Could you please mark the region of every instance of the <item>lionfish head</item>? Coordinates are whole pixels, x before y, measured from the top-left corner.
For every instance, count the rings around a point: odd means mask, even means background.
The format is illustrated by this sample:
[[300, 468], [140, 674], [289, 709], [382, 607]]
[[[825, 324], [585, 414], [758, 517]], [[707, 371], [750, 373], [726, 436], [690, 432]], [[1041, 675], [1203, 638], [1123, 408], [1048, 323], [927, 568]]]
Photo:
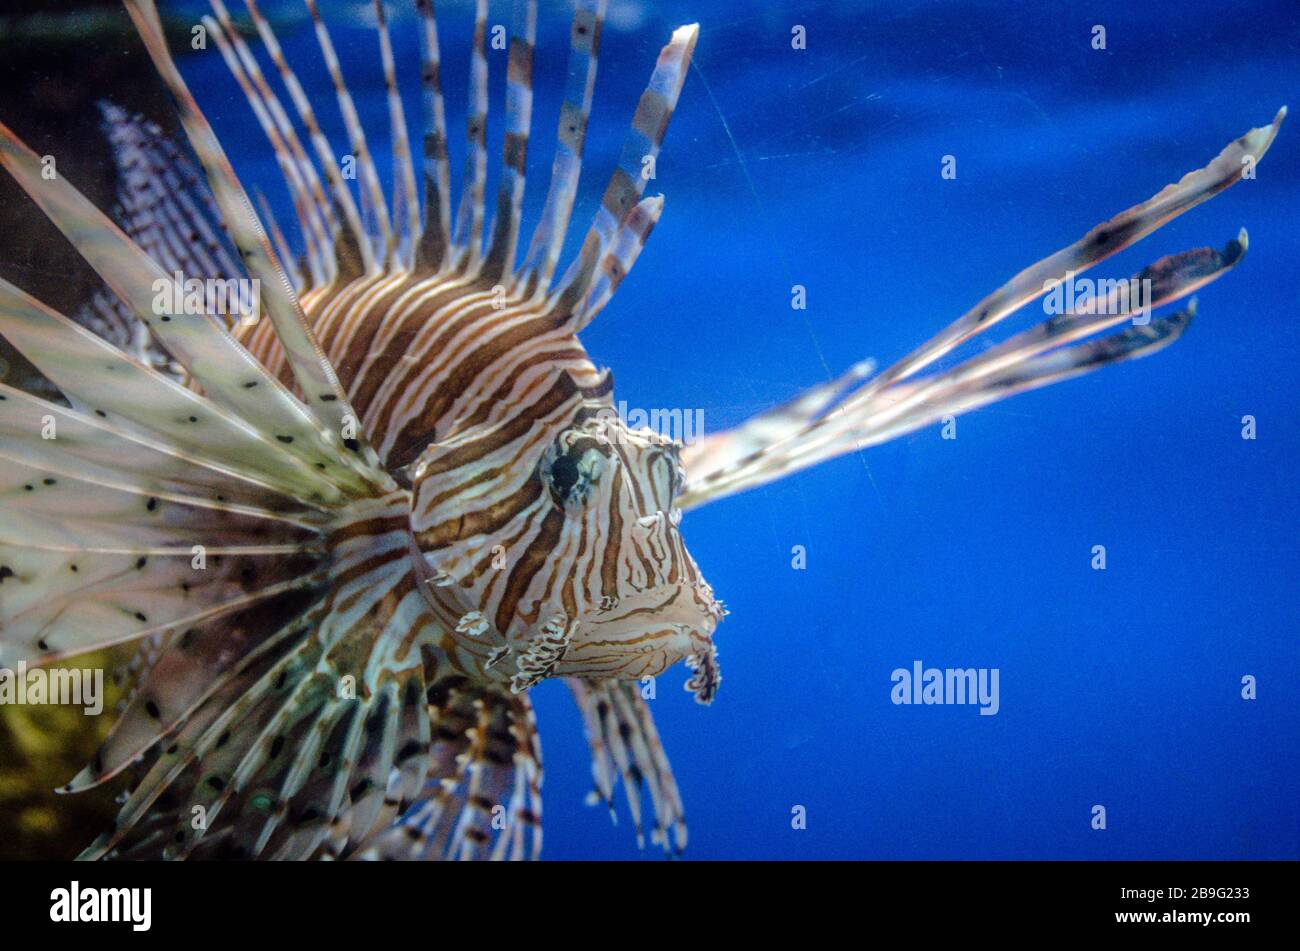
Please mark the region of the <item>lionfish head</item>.
[[646, 428], [631, 428], [617, 414], [609, 398], [608, 374], [584, 390], [567, 371], [560, 371], [549, 388], [537, 387], [527, 404], [429, 447], [412, 471], [414, 538], [439, 590], [459, 592], [466, 612], [457, 632], [464, 644], [484, 650], [487, 669], [501, 668], [521, 688], [548, 676], [638, 679], [657, 675], [682, 659], [694, 672], [686, 687], [702, 702], [710, 702], [720, 682], [712, 634], [724, 611], [683, 542], [677, 500], [685, 483], [680, 443]]

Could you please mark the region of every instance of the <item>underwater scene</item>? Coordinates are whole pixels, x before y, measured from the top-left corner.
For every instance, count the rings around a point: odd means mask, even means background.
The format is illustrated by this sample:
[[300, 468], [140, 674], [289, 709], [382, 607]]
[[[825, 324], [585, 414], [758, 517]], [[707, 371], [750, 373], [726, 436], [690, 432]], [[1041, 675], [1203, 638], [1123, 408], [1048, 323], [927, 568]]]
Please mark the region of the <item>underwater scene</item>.
[[1297, 239], [1300, 143], [1284, 108], [1300, 99], [1300, 7], [1290, 0], [1151, 2], [596, 0], [211, 0], [0, 4], [0, 859], [542, 858], [548, 860], [1219, 860], [1300, 858], [1300, 544]]

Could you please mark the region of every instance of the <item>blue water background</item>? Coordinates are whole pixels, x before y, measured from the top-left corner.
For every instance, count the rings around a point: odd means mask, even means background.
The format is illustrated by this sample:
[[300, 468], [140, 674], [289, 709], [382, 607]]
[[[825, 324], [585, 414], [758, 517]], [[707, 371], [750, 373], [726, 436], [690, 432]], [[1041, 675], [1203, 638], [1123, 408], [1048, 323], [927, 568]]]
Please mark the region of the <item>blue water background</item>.
[[[1094, 275], [1124, 277], [1166, 253], [1225, 242], [1248, 226], [1251, 251], [1237, 270], [1200, 293], [1200, 312], [1186, 336], [1168, 351], [962, 416], [954, 441], [934, 427], [688, 514], [682, 526], [694, 556], [732, 613], [716, 634], [725, 681], [712, 709], [691, 702], [680, 666], [659, 679], [653, 708], [687, 806], [691, 858], [1300, 858], [1300, 652], [1297, 648], [1297, 506], [1300, 116], [1292, 116], [1252, 181], [1240, 184], [1104, 265]], [[658, 49], [677, 24], [701, 22], [697, 56], [650, 187], [667, 195], [664, 216], [628, 281], [583, 338], [596, 360], [615, 369], [616, 396], [634, 407], [703, 409], [706, 431], [724, 429], [869, 355], [885, 363], [907, 353], [1017, 271], [1212, 158], [1230, 140], [1300, 101], [1300, 5], [1290, 2], [919, 3], [612, 2], [576, 224], [589, 222]], [[534, 691], [545, 751], [545, 854], [551, 858], [636, 858], [625, 808], [618, 828], [582, 802], [591, 782], [579, 716], [558, 681]], [[270, 193], [283, 223], [292, 217], [262, 135], [214, 49], [186, 60], [185, 71], [245, 180]], [[541, 4], [527, 230], [545, 194], [567, 49], [566, 4]], [[377, 155], [387, 153], [387, 111], [367, 3], [323, 3]], [[892, 705], [890, 672], [918, 660], [929, 666], [999, 668], [1002, 708]], [[456, 182], [458, 178], [472, 8], [466, 3], [438, 3]], [[340, 153], [342, 125], [298, 3], [266, 3]], [[407, 4], [389, 4], [409, 119], [419, 119], [416, 23]], [[493, 63], [492, 142], [499, 142], [505, 53]], [[993, 332], [995, 340], [1044, 318], [1037, 303]], [[791, 285], [807, 287], [807, 312], [791, 310]], [[1240, 698], [1242, 676], [1258, 677], [1258, 700]], [[1106, 546], [1107, 570], [1091, 569], [1092, 546]], [[1107, 808], [1107, 830], [1091, 829], [1093, 805]], [[791, 49], [793, 25], [806, 27], [807, 50]], [[942, 156], [956, 156], [957, 179], [940, 177]], [[1240, 438], [1246, 414], [1257, 418], [1258, 439]], [[806, 547], [807, 569], [791, 569], [794, 545]], [[1107, 49], [1090, 48], [1096, 24], [1106, 27]], [[491, 22], [509, 23], [509, 4], [495, 3]], [[807, 829], [791, 828], [794, 807], [806, 809]]]

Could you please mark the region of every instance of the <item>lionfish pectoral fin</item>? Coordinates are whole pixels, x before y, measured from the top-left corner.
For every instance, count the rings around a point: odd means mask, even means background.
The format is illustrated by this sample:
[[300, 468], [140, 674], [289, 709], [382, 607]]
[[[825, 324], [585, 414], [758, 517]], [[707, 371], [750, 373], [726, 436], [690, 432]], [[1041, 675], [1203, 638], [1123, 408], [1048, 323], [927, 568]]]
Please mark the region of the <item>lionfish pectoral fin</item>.
[[[135, 388], [130, 373], [121, 373], [120, 392], [89, 395], [88, 386], [68, 386], [76, 401], [92, 398], [97, 409], [82, 412], [0, 385], [0, 498], [10, 498], [0, 530], [0, 660], [48, 663], [91, 650], [197, 624], [321, 582], [315, 567], [317, 504], [307, 499], [329, 487], [286, 467], [276, 486], [252, 473], [260, 452], [270, 452], [199, 399], [186, 400], [164, 386]], [[140, 420], [169, 401], [206, 426], [217, 446], [247, 447], [251, 471], [240, 474], [214, 458], [211, 449], [190, 451], [160, 434], [146, 433]], [[65, 361], [66, 371], [94, 381], [104, 364], [97, 361], [77, 367]], [[45, 371], [61, 380], [60, 369], [32, 348]], [[17, 308], [0, 315], [0, 328], [8, 337]], [[154, 398], [134, 408], [129, 401], [136, 394]], [[79, 356], [78, 348], [67, 347], [65, 360]], [[290, 480], [301, 477], [301, 499]], [[95, 339], [72, 324], [69, 329]]]
[[687, 829], [681, 797], [670, 764], [655, 726], [649, 705], [642, 695], [639, 682], [565, 678], [581, 711], [592, 760], [595, 802], [604, 802], [615, 822], [614, 787], [620, 778], [639, 846], [644, 847], [643, 815], [643, 792], [648, 793], [653, 814], [650, 840], [670, 855], [680, 853], [687, 845]]
[[402, 804], [398, 820], [361, 841], [351, 854], [358, 859], [407, 860], [444, 859], [522, 859], [539, 857], [542, 843], [541, 810], [542, 759], [540, 743], [531, 702], [526, 695], [515, 695], [495, 687], [475, 686], [455, 677], [435, 681], [427, 691], [434, 739], [428, 756], [431, 763], [422, 788]]
[[[328, 440], [338, 460], [380, 492], [394, 485], [380, 467], [377, 456], [359, 429], [357, 418], [335, 372], [320, 347], [268, 237], [226, 155], [170, 55], [153, 0], [126, 0], [127, 8], [157, 70], [174, 99], [185, 132], [207, 178], [220, 212], [247, 272], [260, 283], [260, 306], [272, 323], [312, 418], [318, 425], [318, 440]], [[375, 173], [363, 140], [355, 144], [368, 184]], [[381, 207], [382, 217], [387, 227], [387, 211]], [[338, 64], [327, 55], [327, 60], [335, 70]]]
[[[200, 315], [174, 314], [167, 303], [185, 295], [175, 279], [61, 176], [49, 181], [42, 176], [40, 159], [5, 126], [0, 123], [0, 162], [134, 314], [185, 368], [209, 400], [234, 417], [280, 443], [286, 453], [316, 469], [342, 492], [354, 495], [373, 495], [376, 483], [388, 478], [380, 471], [362, 467], [352, 451], [342, 446], [338, 431], [331, 432], [321, 419], [274, 378], [215, 319]], [[120, 399], [119, 415], [129, 419], [140, 408]]]
[[[920, 377], [916, 374], [1016, 310], [1242, 179], [1269, 148], [1286, 113], [1284, 106], [1270, 125], [1254, 129], [1225, 147], [1213, 161], [1094, 229], [1074, 244], [1025, 269], [921, 347], [882, 372], [867, 378], [856, 369], [748, 422], [685, 447], [681, 456], [688, 480], [679, 504], [684, 510], [774, 480], [842, 454], [899, 436], [945, 417], [1119, 361], [1154, 352], [1181, 336], [1195, 310], [1194, 306], [1164, 319], [1151, 317], [1150, 310], [1177, 301], [1232, 269], [1248, 247], [1244, 230], [1221, 251], [1203, 248], [1164, 257], [1126, 281], [1113, 282], [1102, 306], [1100, 297], [1077, 309], [1068, 309], [948, 370]], [[1129, 320], [1134, 325], [1123, 332], [1083, 343], [1076, 342]], [[1129, 289], [1142, 296], [1134, 305]]]
[[[265, 613], [217, 627], [199, 627], [169, 641], [136, 696], [88, 771], [72, 783], [73, 790], [92, 785], [138, 759], [137, 777], [112, 829], [87, 850], [83, 858], [269, 857], [306, 858], [320, 853], [343, 854], [396, 817], [402, 799], [413, 796], [423, 783], [430, 740], [424, 659], [419, 645], [432, 643], [434, 627], [410, 569], [406, 541], [389, 533], [371, 532], [366, 523], [379, 516], [369, 508], [351, 536], [365, 541], [335, 550], [337, 571], [365, 571], [369, 584], [359, 593], [320, 583], [297, 603], [280, 606], [281, 623], [269, 637], [260, 629], [278, 615]], [[382, 514], [386, 520], [398, 518], [406, 501], [399, 494]]]
[[437, 671], [437, 626], [408, 564], [406, 543], [376, 534], [370, 542], [341, 556], [340, 572], [368, 568], [368, 584], [359, 594], [323, 586], [273, 634], [241, 644], [242, 629], [235, 623], [197, 629], [170, 641], [94, 762], [65, 791], [85, 789], [133, 765], [135, 780], [114, 825], [81, 858], [390, 858], [535, 858], [541, 848], [541, 750], [529, 698]]

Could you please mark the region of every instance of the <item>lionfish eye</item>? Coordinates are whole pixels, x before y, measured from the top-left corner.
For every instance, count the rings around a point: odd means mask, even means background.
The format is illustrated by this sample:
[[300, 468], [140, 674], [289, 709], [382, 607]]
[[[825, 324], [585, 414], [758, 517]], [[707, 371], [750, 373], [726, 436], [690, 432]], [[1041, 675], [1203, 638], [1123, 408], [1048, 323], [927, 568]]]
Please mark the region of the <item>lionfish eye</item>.
[[567, 430], [553, 444], [542, 461], [541, 475], [559, 506], [584, 505], [605, 468], [607, 449], [601, 439]]

